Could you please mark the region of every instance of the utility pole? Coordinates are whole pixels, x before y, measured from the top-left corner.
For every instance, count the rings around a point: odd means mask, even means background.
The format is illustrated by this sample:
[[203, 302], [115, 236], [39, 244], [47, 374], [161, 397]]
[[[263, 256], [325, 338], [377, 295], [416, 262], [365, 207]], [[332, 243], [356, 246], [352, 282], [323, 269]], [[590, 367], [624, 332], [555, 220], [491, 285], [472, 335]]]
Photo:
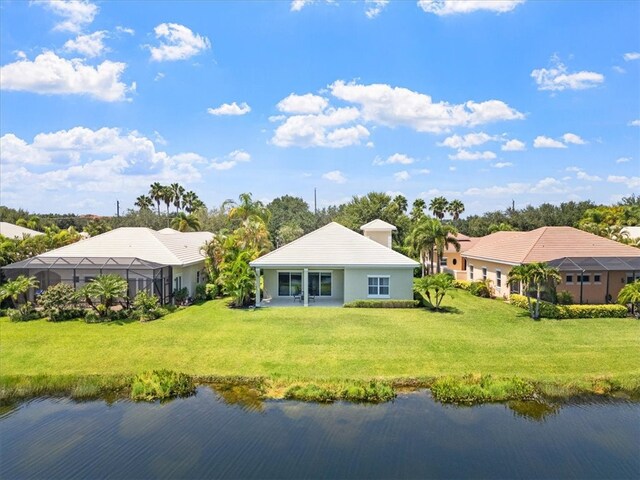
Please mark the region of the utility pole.
[[117, 211], [117, 216], [119, 219], [120, 215], [120, 205], [119, 200], [116, 201]]
[[314, 214], [317, 218], [317, 190], [315, 186], [314, 189]]

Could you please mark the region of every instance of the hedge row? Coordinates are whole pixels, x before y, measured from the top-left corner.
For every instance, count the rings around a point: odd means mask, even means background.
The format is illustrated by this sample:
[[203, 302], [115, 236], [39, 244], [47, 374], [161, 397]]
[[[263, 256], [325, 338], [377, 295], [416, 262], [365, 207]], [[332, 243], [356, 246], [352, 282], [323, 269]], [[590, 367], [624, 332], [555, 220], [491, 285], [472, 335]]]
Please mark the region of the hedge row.
[[420, 302], [417, 300], [394, 300], [391, 299], [387, 300], [358, 300], [343, 304], [345, 308], [414, 308], [419, 306]]
[[[540, 316], [546, 318], [560, 319], [581, 318], [622, 318], [626, 317], [628, 312], [626, 307], [622, 305], [611, 304], [601, 305], [591, 305], [587, 304], [577, 305], [557, 305], [542, 301], [540, 305]], [[519, 294], [511, 294], [509, 300], [511, 304], [521, 308], [528, 309], [527, 297]], [[531, 301], [535, 309], [537, 300], [533, 299]]]

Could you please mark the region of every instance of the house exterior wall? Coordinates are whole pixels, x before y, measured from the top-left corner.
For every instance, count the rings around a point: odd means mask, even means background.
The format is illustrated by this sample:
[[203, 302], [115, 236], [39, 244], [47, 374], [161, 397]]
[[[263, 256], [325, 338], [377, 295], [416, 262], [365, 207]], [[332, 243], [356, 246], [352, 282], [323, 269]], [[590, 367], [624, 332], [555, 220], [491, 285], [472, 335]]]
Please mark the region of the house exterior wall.
[[413, 299], [413, 268], [345, 268], [344, 275], [344, 302], [346, 303], [357, 300], [368, 299], [368, 276], [389, 276], [389, 280], [390, 299]]
[[[512, 265], [469, 258], [467, 260], [466, 280], [471, 281], [479, 281], [483, 280], [483, 268], [487, 268], [487, 274], [486, 278], [490, 281], [491, 287], [494, 289], [496, 297], [508, 298], [510, 293], [510, 288], [507, 283], [509, 273], [513, 267]], [[497, 271], [501, 271], [501, 286], [498, 286], [497, 278], [498, 276]], [[471, 271], [473, 266], [473, 276], [472, 278]]]
[[386, 247], [391, 248], [392, 244], [392, 235], [391, 231], [371, 231], [365, 230], [363, 233], [365, 237], [370, 239]]
[[[189, 296], [194, 296], [196, 292], [196, 285], [205, 283], [205, 268], [204, 261], [184, 267], [173, 267], [173, 290], [176, 291], [176, 279], [180, 279], [178, 283], [183, 287], [186, 287], [189, 293]], [[200, 277], [198, 282], [198, 272], [200, 272]]]
[[466, 261], [467, 260], [462, 257], [461, 252], [452, 251], [450, 252], [445, 252], [443, 256], [446, 261], [446, 265], [441, 264], [441, 269], [445, 272], [451, 273], [456, 280], [467, 280]]

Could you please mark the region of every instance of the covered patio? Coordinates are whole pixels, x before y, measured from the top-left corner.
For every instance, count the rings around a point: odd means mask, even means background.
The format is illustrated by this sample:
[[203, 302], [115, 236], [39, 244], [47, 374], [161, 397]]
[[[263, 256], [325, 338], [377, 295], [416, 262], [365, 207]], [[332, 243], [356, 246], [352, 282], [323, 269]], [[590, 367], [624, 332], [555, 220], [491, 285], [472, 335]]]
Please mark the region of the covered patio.
[[[279, 297], [277, 298], [264, 298], [260, 303], [260, 307], [303, 307], [305, 302], [301, 299], [296, 299], [284, 297]], [[311, 298], [308, 303], [308, 306], [319, 307], [343, 307], [343, 299], [327, 298], [320, 298], [316, 297], [315, 299]]]

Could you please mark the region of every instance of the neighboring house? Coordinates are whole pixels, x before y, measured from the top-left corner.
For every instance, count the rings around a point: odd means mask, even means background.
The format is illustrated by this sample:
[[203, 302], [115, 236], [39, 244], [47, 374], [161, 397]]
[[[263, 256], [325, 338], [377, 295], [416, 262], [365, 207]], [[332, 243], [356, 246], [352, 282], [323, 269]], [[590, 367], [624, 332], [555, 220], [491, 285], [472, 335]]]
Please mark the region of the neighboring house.
[[626, 226], [621, 229], [621, 233], [625, 234], [627, 235], [629, 239], [636, 240], [640, 240], [640, 226]]
[[440, 260], [440, 265], [443, 272], [450, 273], [453, 275], [456, 280], [467, 280], [467, 268], [466, 259], [461, 255], [464, 253], [475, 245], [476, 241], [480, 238], [476, 237], [469, 237], [459, 232], [455, 237], [459, 241], [460, 248], [458, 252], [454, 246], [449, 244], [444, 254]]
[[419, 263], [391, 249], [391, 237], [395, 227], [379, 219], [362, 226], [363, 236], [337, 223], [333, 222], [269, 253], [249, 263], [256, 271], [257, 290], [256, 305], [262, 305], [259, 286], [261, 273], [263, 277], [264, 304], [271, 305], [293, 304], [296, 299], [304, 305], [341, 304], [361, 299], [413, 299], [413, 272]]
[[625, 284], [640, 278], [640, 249], [570, 227], [544, 227], [528, 232], [501, 231], [477, 239], [474, 245], [462, 254], [467, 263], [467, 279], [471, 281], [489, 280], [498, 295], [506, 298], [512, 293], [519, 293], [523, 290], [521, 285], [508, 286], [507, 281], [509, 273], [513, 266], [535, 262], [545, 262], [560, 269], [562, 279], [557, 287], [557, 291], [567, 291], [571, 293], [576, 303], [594, 303], [599, 304], [615, 301], [619, 292]]
[[212, 238], [214, 234], [207, 232], [194, 232], [184, 233], [168, 228], [158, 231], [146, 228], [128, 227], [113, 230], [42, 254], [4, 267], [6, 276], [12, 278], [21, 274], [37, 277], [41, 290], [60, 282], [64, 282], [80, 288], [97, 276], [104, 274], [117, 274], [128, 280], [128, 296], [133, 297], [141, 290], [145, 290], [158, 296], [163, 304], [170, 302], [174, 291], [185, 286], [192, 297], [195, 293], [196, 285], [205, 282], [205, 258], [201, 250], [204, 243]]
[[8, 238], [21, 239], [25, 236], [34, 236], [43, 234], [41, 232], [20, 226], [6, 222], [0, 222], [0, 235]]

